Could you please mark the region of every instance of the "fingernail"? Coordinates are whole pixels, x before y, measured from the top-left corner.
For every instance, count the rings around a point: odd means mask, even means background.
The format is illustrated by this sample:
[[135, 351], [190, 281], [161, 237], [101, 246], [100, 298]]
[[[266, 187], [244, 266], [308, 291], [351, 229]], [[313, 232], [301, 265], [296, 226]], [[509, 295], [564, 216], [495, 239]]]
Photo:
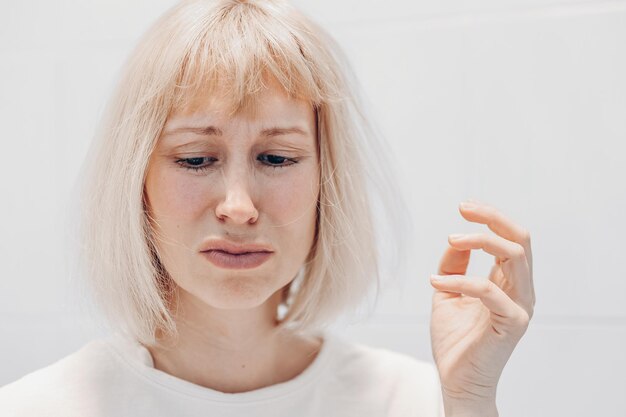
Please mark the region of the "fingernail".
[[475, 209], [477, 207], [476, 204], [466, 201], [460, 203], [461, 208], [471, 210], [471, 209]]
[[466, 235], [462, 234], [453, 234], [449, 235], [449, 238], [453, 240], [460, 240], [466, 237]]
[[432, 279], [437, 280], [445, 280], [448, 276], [443, 275], [439, 275], [433, 274], [431, 276]]

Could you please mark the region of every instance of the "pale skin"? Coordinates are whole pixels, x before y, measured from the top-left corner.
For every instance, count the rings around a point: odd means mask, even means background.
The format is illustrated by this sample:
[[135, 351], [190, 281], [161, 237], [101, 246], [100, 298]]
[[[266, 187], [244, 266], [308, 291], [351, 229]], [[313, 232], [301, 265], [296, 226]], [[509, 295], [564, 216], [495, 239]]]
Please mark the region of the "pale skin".
[[[318, 338], [306, 338], [276, 331], [276, 311], [283, 287], [293, 279], [307, 257], [314, 239], [320, 170], [314, 110], [307, 102], [288, 97], [275, 82], [268, 82], [269, 89], [262, 91], [260, 111], [255, 114], [225, 115], [223, 102], [217, 97], [197, 96], [187, 108], [171, 113], [149, 162], [146, 184], [146, 195], [160, 242], [161, 261], [176, 284], [177, 301], [174, 309], [180, 335], [177, 342], [163, 339], [164, 345], [171, 344], [174, 349], [148, 347], [157, 369], [202, 386], [228, 393], [244, 392], [287, 381], [300, 374], [313, 362], [324, 341]], [[448, 276], [442, 281], [430, 280], [434, 288], [431, 329], [433, 355], [441, 378], [446, 416], [497, 416], [495, 401], [496, 386], [503, 368], [531, 319], [535, 299], [532, 281], [532, 265], [529, 234], [492, 207], [479, 203], [475, 209], [460, 209], [465, 220], [486, 224], [496, 235], [476, 234], [463, 241], [451, 241], [440, 263], [439, 274]], [[268, 262], [251, 270], [229, 270], [216, 267], [198, 253], [198, 246], [209, 237], [270, 244], [275, 252]], [[488, 280], [464, 277], [471, 249], [483, 249], [497, 258]], [[179, 127], [215, 126], [221, 133], [175, 132]], [[270, 127], [286, 128], [297, 127], [303, 133], [285, 132], [262, 136], [261, 131]], [[180, 165], [209, 167], [201, 171], [188, 170]], [[268, 165], [288, 165], [289, 159], [298, 163], [274, 169]]]
[[[146, 190], [152, 215], [158, 224], [162, 262], [175, 283], [178, 297], [176, 318], [180, 335], [176, 349], [149, 348], [157, 369], [205, 387], [228, 393], [244, 392], [290, 380], [299, 374], [314, 360], [322, 344], [321, 339], [297, 337], [276, 331], [276, 312], [281, 296], [281, 289], [295, 277], [310, 250], [314, 237], [319, 186], [319, 175], [314, 112], [308, 103], [289, 99], [276, 88], [263, 92], [261, 111], [256, 115], [240, 114], [230, 117], [224, 112], [224, 102], [217, 98], [197, 97], [188, 108], [179, 110], [170, 116], [149, 162]], [[218, 268], [199, 254], [199, 245], [207, 238], [227, 239], [242, 243], [251, 242], [269, 244], [275, 252], [268, 261], [255, 269], [237, 270]], [[188, 126], [217, 127], [223, 134], [203, 134], [190, 132], [166, 133], [175, 129]], [[303, 133], [261, 134], [262, 130], [273, 127], [284, 128], [298, 127]], [[185, 168], [192, 165], [209, 167], [198, 172]]]
[[[498, 416], [495, 399], [497, 383], [505, 365], [527, 328], [534, 311], [535, 295], [532, 274], [532, 252], [529, 232], [491, 206], [474, 200], [462, 203], [459, 208], [461, 214], [467, 221], [485, 224], [495, 234], [479, 233], [456, 236], [451, 234], [448, 239], [449, 245], [440, 261], [438, 274], [442, 279], [431, 276], [431, 283], [435, 289], [433, 296], [431, 322], [431, 342], [433, 354], [441, 379], [446, 416]], [[487, 278], [465, 277], [471, 250], [480, 249], [494, 256], [495, 261]]]

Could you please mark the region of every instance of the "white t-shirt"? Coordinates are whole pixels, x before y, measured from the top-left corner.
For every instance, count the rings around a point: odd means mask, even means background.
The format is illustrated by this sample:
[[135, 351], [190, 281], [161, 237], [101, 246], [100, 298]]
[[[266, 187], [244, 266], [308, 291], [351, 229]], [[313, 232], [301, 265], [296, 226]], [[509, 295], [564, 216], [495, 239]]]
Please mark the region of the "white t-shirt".
[[149, 351], [140, 344], [117, 334], [90, 342], [77, 351], [54, 363], [0, 388], [0, 417], [159, 417], [163, 416], [174, 417], [279, 417], [283, 416], [312, 417], [444, 417], [438, 372], [434, 365], [401, 353], [351, 342], [327, 331], [323, 334], [324, 342], [313, 362], [300, 374], [288, 381], [242, 393], [226, 393], [204, 387], [173, 376], [155, 368]]

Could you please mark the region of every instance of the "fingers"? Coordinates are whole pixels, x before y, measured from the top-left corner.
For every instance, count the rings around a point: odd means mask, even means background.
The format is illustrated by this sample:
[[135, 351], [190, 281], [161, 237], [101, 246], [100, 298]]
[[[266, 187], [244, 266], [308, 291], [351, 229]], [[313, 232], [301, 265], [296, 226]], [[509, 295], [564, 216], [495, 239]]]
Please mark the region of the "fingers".
[[468, 221], [485, 224], [495, 233], [503, 238], [519, 244], [524, 248], [529, 265], [532, 265], [532, 254], [530, 238], [530, 233], [525, 229], [517, 224], [493, 207], [475, 200], [463, 202], [459, 205], [459, 210], [462, 216]]
[[[509, 241], [497, 235], [477, 233], [479, 234], [453, 235], [449, 237], [449, 244], [460, 250], [481, 249], [488, 253], [493, 255], [500, 259], [501, 265], [507, 277], [513, 285], [509, 292], [509, 296], [514, 300], [531, 309], [532, 300], [530, 283], [529, 278], [529, 266], [527, 262], [524, 249], [520, 244]], [[509, 262], [505, 267], [502, 262]]]
[[506, 267], [512, 275], [517, 291], [511, 294], [514, 300], [521, 302], [528, 307], [531, 313], [535, 303], [535, 297], [532, 270], [532, 254], [529, 232], [491, 206], [475, 200], [469, 200], [459, 205], [460, 213], [466, 220], [487, 225], [497, 235], [483, 234], [472, 234], [463, 239], [456, 240], [449, 238], [450, 244], [459, 250], [483, 249], [487, 253], [493, 254], [496, 258], [496, 264], [507, 263]]
[[439, 264], [438, 273], [444, 275], [449, 275], [454, 274], [463, 275], [466, 273], [469, 262], [471, 251], [469, 250], [459, 250], [453, 247], [448, 246], [441, 259]]
[[526, 261], [524, 248], [519, 244], [505, 239], [499, 236], [479, 233], [477, 234], [458, 234], [450, 235], [448, 241], [454, 247], [461, 250], [476, 249], [483, 249], [484, 251], [497, 257], [502, 261], [512, 260], [517, 261], [522, 260]]
[[[431, 284], [437, 289], [441, 291], [458, 293], [475, 298], [479, 298], [484, 305], [493, 313], [505, 320], [506, 325], [525, 330], [530, 319], [528, 313], [511, 299], [503, 290], [490, 280], [474, 278], [469, 279], [464, 276], [454, 275], [431, 275]], [[501, 328], [495, 331], [501, 331], [506, 330]]]

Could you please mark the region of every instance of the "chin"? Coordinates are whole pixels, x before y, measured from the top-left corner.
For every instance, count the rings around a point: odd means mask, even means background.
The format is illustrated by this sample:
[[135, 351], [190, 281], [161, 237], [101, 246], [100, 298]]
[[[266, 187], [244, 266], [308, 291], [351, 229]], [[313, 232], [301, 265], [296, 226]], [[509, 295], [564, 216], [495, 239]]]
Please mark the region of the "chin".
[[274, 292], [272, 289], [265, 287], [259, 287], [252, 281], [248, 281], [240, 279], [227, 279], [219, 284], [219, 287], [210, 292], [215, 295], [212, 300], [206, 300], [208, 304], [216, 308], [223, 309], [249, 309], [256, 308], [267, 302]]

